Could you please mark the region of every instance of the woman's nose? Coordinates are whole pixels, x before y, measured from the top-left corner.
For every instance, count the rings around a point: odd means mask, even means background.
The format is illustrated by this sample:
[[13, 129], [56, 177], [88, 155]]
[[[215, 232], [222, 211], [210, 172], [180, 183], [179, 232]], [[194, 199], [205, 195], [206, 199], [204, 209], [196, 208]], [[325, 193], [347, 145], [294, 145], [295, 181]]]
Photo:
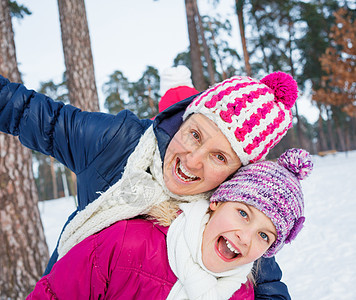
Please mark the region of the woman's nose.
[[199, 148], [191, 151], [186, 157], [186, 164], [188, 168], [193, 169], [199, 169], [203, 167], [204, 154], [202, 150]]

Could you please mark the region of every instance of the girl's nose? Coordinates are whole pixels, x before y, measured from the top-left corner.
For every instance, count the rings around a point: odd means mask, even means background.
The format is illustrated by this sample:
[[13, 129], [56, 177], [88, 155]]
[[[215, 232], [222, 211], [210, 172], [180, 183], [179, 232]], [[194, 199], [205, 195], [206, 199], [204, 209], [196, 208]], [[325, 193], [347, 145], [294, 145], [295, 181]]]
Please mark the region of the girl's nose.
[[237, 237], [243, 246], [244, 245], [249, 246], [251, 242], [252, 237], [252, 233], [248, 229], [244, 228], [246, 229], [242, 229], [235, 232], [237, 233], [235, 233]]

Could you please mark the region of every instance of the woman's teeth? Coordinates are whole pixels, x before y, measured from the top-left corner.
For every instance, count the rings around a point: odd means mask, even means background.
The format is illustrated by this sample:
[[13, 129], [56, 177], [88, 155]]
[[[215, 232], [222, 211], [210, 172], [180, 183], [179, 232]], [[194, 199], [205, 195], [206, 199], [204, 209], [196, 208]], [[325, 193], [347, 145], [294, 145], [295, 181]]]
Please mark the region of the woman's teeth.
[[180, 161], [177, 163], [176, 172], [176, 173], [180, 179], [186, 182], [193, 181], [200, 178], [192, 174], [184, 168]]

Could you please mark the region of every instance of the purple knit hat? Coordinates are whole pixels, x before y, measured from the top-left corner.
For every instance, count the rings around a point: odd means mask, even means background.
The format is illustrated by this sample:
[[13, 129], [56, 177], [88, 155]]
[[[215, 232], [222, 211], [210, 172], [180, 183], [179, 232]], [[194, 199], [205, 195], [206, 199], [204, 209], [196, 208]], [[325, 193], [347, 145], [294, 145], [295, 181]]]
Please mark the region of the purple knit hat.
[[302, 228], [305, 219], [304, 214], [304, 203], [302, 189], [299, 181], [303, 179], [309, 175], [313, 168], [310, 154], [306, 151], [301, 149], [290, 149], [281, 155], [277, 162], [267, 161], [259, 162], [248, 165], [239, 169], [232, 178], [219, 186], [213, 194], [209, 201], [213, 202], [236, 201], [245, 203], [253, 206], [262, 212], [272, 220], [277, 232], [277, 239], [266, 252], [263, 257], [272, 257], [282, 248], [285, 243], [289, 243], [295, 238]]

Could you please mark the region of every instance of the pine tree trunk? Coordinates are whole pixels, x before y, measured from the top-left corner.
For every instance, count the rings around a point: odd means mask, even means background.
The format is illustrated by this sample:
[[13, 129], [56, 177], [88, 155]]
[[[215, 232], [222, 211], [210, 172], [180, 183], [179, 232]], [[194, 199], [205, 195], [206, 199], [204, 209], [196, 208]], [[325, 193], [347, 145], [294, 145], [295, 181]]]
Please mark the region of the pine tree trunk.
[[[297, 126], [297, 134], [298, 144], [301, 148], [305, 149], [307, 148], [305, 143], [304, 142], [302, 126], [301, 120], [299, 114], [298, 105], [298, 101], [296, 101], [295, 104], [295, 114], [297, 121], [296, 128]], [[290, 73], [293, 78], [295, 76], [293, 58], [292, 45], [293, 35], [294, 37], [292, 26], [290, 21], [288, 29], [289, 39], [289, 55]]]
[[345, 135], [345, 143], [346, 151], [347, 151], [351, 150], [351, 146], [350, 131], [350, 122], [347, 122], [345, 128], [344, 137]]
[[338, 116], [334, 117], [335, 127], [336, 134], [338, 139], [339, 149], [344, 152], [344, 151], [348, 150], [347, 149], [345, 141], [345, 132], [342, 127], [341, 123], [338, 117], [336, 117]]
[[329, 108], [326, 108], [327, 112], [327, 118], [328, 116], [327, 122], [327, 126], [328, 136], [330, 144], [331, 150], [337, 150], [336, 144], [334, 136], [334, 132], [333, 127], [331, 121], [332, 123], [332, 118], [331, 113]]
[[148, 91], [148, 103], [151, 110], [152, 115], [156, 115], [158, 112], [156, 107], [154, 103], [154, 101], [151, 95], [152, 93], [152, 88], [150, 82], [149, 82], [147, 87]]
[[355, 150], [356, 148], [356, 115], [355, 117], [351, 117], [350, 122], [350, 132], [351, 144], [350, 149]]
[[[22, 146], [17, 138], [0, 133], [0, 292], [0, 299], [24, 299], [31, 291], [41, 276], [48, 260], [48, 252], [38, 208], [38, 197], [33, 176], [31, 151]], [[13, 32], [9, 8], [7, 0], [0, 0], [0, 73], [11, 80], [17, 82], [21, 81], [17, 65]]]
[[236, 5], [236, 10], [238, 19], [240, 34], [242, 45], [244, 57], [245, 64], [245, 68], [247, 76], [252, 76], [251, 65], [250, 67], [249, 58], [249, 54], [247, 50], [247, 47], [245, 35], [244, 21], [243, 16], [243, 0], [237, 0], [235, 1]]
[[188, 28], [188, 32], [190, 44], [190, 49], [192, 69], [192, 79], [194, 87], [199, 91], [203, 91], [208, 87], [204, 79], [203, 71], [203, 67], [201, 59], [200, 45], [199, 45], [197, 29], [195, 20], [194, 5], [193, 0], [185, 0], [186, 11]]
[[[223, 80], [227, 79], [227, 75], [225, 70], [222, 58], [218, 50], [216, 51], [216, 55], [218, 59], [220, 66], [220, 67], [222, 71], [222, 78]], [[209, 29], [211, 32], [211, 38], [213, 42], [215, 49], [218, 49], [218, 47], [213, 30], [211, 24], [211, 22], [209, 22]]]
[[297, 121], [296, 125], [297, 133], [298, 146], [302, 148], [305, 148], [305, 146], [303, 142], [302, 129], [301, 122], [299, 114], [297, 100], [295, 103], [295, 114]]
[[258, 42], [257, 48], [253, 50], [255, 51], [259, 51], [259, 49], [262, 53], [262, 62], [260, 62], [262, 67], [267, 74], [271, 73], [271, 71], [273, 68], [274, 67], [269, 64], [268, 56], [267, 58], [266, 49], [268, 52], [268, 46], [264, 45], [266, 44], [263, 38], [262, 39], [263, 33], [261, 29], [261, 22], [254, 14], [253, 16], [255, 20], [255, 24], [256, 28], [253, 30], [255, 31], [257, 36], [256, 38]]
[[50, 167], [51, 173], [52, 185], [53, 195], [53, 199], [57, 199], [58, 197], [58, 187], [56, 177], [54, 166], [54, 164], [55, 162], [53, 157], [51, 155], [50, 160]]
[[322, 113], [321, 106], [318, 102], [317, 104], [319, 111], [318, 125], [319, 129], [319, 147], [318, 151], [324, 151], [328, 150], [327, 147], [327, 143], [324, 131], [323, 120], [321, 115]]
[[201, 17], [199, 11], [198, 7], [197, 2], [196, 0], [192, 0], [194, 1], [194, 7], [195, 15], [197, 16], [198, 20], [200, 36], [201, 36], [204, 53], [204, 55], [207, 65], [208, 75], [209, 73], [210, 85], [216, 84], [215, 83], [215, 74], [211, 57], [209, 49], [205, 38], [204, 29]]
[[60, 19], [62, 37], [62, 41], [66, 68], [67, 84], [69, 92], [69, 97], [71, 104], [84, 110], [91, 111], [99, 111], [99, 104], [95, 78], [92, 53], [84, 0], [58, 0], [59, 13]]

